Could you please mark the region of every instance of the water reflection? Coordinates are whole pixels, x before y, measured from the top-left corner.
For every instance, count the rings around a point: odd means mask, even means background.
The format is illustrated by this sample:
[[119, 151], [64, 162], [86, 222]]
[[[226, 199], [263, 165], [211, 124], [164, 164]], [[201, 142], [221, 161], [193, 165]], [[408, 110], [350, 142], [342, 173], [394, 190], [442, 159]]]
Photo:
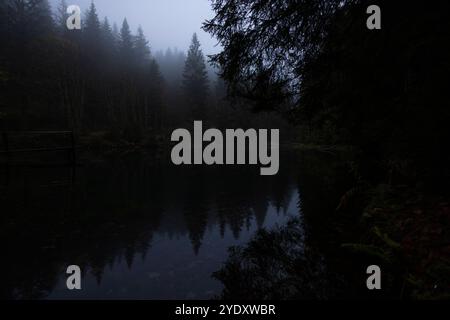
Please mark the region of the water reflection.
[[[69, 168], [4, 168], [0, 175], [1, 219], [0, 235], [3, 255], [1, 269], [2, 275], [9, 275], [2, 281], [1, 298], [28, 299], [93, 298], [116, 299], [205, 299], [221, 294], [222, 284], [210, 276], [219, 269], [228, 256], [228, 248], [233, 245], [246, 244], [259, 228], [284, 224], [290, 216], [298, 216], [299, 195], [297, 186], [295, 161], [283, 161], [279, 174], [272, 177], [261, 177], [256, 167], [174, 167], [166, 159], [158, 160], [142, 155], [131, 155], [98, 160], [73, 171]], [[74, 293], [65, 288], [65, 268], [71, 264], [79, 264], [83, 271], [83, 290]]]

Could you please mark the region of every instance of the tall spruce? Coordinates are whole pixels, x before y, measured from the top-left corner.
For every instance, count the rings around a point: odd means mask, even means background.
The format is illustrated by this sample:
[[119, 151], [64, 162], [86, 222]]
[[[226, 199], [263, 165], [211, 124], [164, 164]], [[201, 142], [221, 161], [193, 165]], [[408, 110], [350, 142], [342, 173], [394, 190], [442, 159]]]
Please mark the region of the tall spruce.
[[83, 33], [85, 45], [87, 50], [92, 50], [94, 54], [98, 52], [101, 38], [101, 32], [100, 23], [96, 8], [94, 2], [92, 1], [90, 6], [86, 14]]
[[60, 0], [60, 1], [56, 9], [55, 16], [55, 20], [56, 28], [59, 34], [64, 35], [65, 35], [68, 30], [66, 24], [69, 14], [67, 14], [67, 10], [68, 6], [66, 0]]
[[109, 18], [105, 17], [101, 25], [101, 38], [103, 50], [108, 53], [108, 56], [113, 56], [116, 51], [116, 39], [108, 19]]
[[194, 33], [187, 56], [183, 73], [183, 80], [182, 82], [184, 91], [188, 105], [191, 109], [193, 117], [199, 119], [204, 116], [206, 111], [206, 103], [208, 91], [208, 79], [205, 61], [196, 33]]
[[120, 32], [120, 37], [119, 52], [121, 60], [123, 64], [126, 64], [133, 60], [133, 37], [131, 33], [129, 25], [126, 18], [125, 18], [122, 24], [122, 26]]
[[140, 25], [137, 31], [137, 34], [134, 40], [134, 45], [135, 55], [136, 61], [138, 65], [145, 65], [149, 63], [150, 62], [151, 52], [149, 47], [148, 42], [144, 34], [143, 30], [141, 26]]

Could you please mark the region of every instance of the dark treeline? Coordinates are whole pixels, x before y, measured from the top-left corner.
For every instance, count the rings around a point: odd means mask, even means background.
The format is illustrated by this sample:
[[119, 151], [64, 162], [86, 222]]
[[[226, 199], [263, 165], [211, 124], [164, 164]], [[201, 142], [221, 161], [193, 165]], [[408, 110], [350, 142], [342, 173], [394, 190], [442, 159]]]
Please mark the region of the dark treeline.
[[[360, 168], [365, 178], [381, 178], [383, 173], [391, 173], [392, 180], [398, 175], [408, 176], [413, 172], [417, 174], [432, 175], [431, 169], [437, 169], [432, 177], [441, 180], [443, 170], [447, 173], [448, 158], [442, 154], [443, 147], [448, 144], [449, 131], [448, 121], [450, 117], [446, 92], [449, 71], [448, 62], [450, 26], [447, 14], [450, 5], [444, 1], [438, 1], [424, 10], [418, 2], [377, 1], [383, 12], [381, 30], [370, 31], [366, 26], [368, 1], [358, 0], [337, 1], [329, 0], [318, 1], [256, 0], [239, 4], [235, 1], [218, 0], [212, 2], [217, 17], [205, 23], [204, 29], [218, 38], [224, 50], [211, 58], [218, 66], [232, 93], [245, 98], [257, 110], [278, 110], [289, 116], [300, 128], [299, 139], [305, 142], [356, 146], [364, 155], [367, 168]], [[400, 172], [403, 168], [411, 171]]]
[[140, 27], [133, 33], [126, 19], [119, 25], [99, 16], [94, 2], [82, 17], [82, 30], [67, 30], [66, 23], [68, 16], [66, 12], [67, 4], [62, 0], [56, 10], [52, 12], [47, 0], [9, 0], [0, 2], [0, 11], [0, 116], [2, 130], [31, 130], [70, 129], [84, 136], [93, 136], [110, 140], [124, 139], [130, 142], [153, 141], [168, 129], [186, 125], [194, 119], [214, 122], [223, 115], [216, 108], [227, 108], [230, 104], [223, 102], [225, 88], [217, 78], [212, 67], [208, 64], [195, 34], [188, 52], [168, 50], [164, 53], [159, 52], [153, 55], [150, 49], [150, 44]]
[[1, 8], [5, 16], [2, 31], [1, 69], [4, 74], [4, 82], [2, 88], [2, 115], [3, 125], [9, 129], [22, 129], [71, 128], [78, 132], [109, 129], [113, 132], [123, 132], [130, 138], [137, 138], [146, 130], [156, 130], [161, 126], [163, 101], [162, 100], [163, 81], [156, 62], [152, 59], [147, 41], [141, 28], [133, 35], [125, 18], [120, 29], [115, 26], [111, 26], [107, 18], [100, 22], [94, 3], [85, 14], [81, 31], [69, 31], [66, 26], [67, 14], [65, 1], [61, 2], [55, 15], [51, 10], [47, 1], [4, 1]]
[[[331, 215], [333, 222], [347, 232], [332, 240], [353, 243], [344, 247], [365, 255], [389, 269], [389, 279], [395, 279], [383, 288], [397, 297], [448, 297], [448, 236], [450, 228], [448, 221], [449, 177], [449, 153], [445, 150], [450, 138], [450, 114], [447, 91], [449, 74], [450, 38], [449, 1], [435, 1], [429, 3], [413, 1], [317, 0], [253, 0], [249, 1], [213, 0], [216, 17], [205, 23], [204, 29], [218, 38], [224, 50], [212, 58], [219, 68], [232, 93], [245, 99], [257, 110], [274, 110], [284, 114], [298, 126], [297, 139], [305, 143], [337, 147], [348, 146], [353, 153], [350, 169], [357, 180], [335, 205], [338, 215]], [[230, 286], [225, 292], [234, 297], [239, 293], [230, 285], [239, 281], [230, 270], [243, 274], [252, 274], [256, 284], [260, 275], [248, 270], [247, 257], [239, 256], [241, 264], [235, 266], [232, 259], [219, 277]], [[366, 26], [368, 6], [375, 4], [381, 8], [382, 30], [369, 30]], [[301, 289], [291, 297], [302, 297]], [[272, 287], [267, 292], [276, 292], [278, 287]], [[300, 262], [295, 270], [303, 270]]]
[[299, 126], [298, 140], [320, 144], [353, 146], [360, 154], [361, 158], [356, 169], [360, 178], [372, 182], [388, 181], [395, 182], [429, 182], [428, 186], [440, 188], [447, 182], [449, 157], [443, 151], [450, 135], [448, 123], [450, 116], [446, 92], [449, 70], [448, 63], [450, 24], [447, 15], [449, 4], [444, 1], [438, 1], [424, 10], [418, 3], [379, 1], [378, 5], [383, 9], [382, 30], [370, 30], [366, 27], [368, 2], [361, 0], [335, 1], [289, 1], [281, 0], [271, 1], [253, 0], [239, 5], [234, 1], [217, 0], [212, 2], [217, 15], [205, 24], [203, 28], [218, 38], [225, 50], [212, 57], [233, 94], [245, 98], [257, 110], [276, 110], [283, 113]]

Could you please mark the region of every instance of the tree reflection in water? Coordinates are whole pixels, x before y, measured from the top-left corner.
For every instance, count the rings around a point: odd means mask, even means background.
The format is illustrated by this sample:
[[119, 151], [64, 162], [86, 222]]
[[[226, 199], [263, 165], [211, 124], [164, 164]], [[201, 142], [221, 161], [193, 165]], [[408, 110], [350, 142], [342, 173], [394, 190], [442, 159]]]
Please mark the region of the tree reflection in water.
[[[210, 276], [227, 259], [227, 247], [245, 244], [259, 228], [284, 224], [290, 215], [298, 215], [297, 202], [296, 172], [295, 161], [285, 160], [279, 174], [272, 177], [261, 177], [256, 167], [207, 168], [199, 167], [188, 169], [168, 165], [169, 161], [152, 159], [143, 155], [130, 155], [126, 157], [112, 157], [90, 162], [72, 173], [70, 168], [3, 168], [0, 177], [2, 208], [0, 235], [3, 253], [1, 271], [6, 276], [1, 286], [1, 297], [14, 299], [73, 298], [140, 298], [159, 299], [210, 298], [220, 293], [222, 285]], [[65, 287], [66, 266], [78, 264], [83, 270], [83, 291], [70, 293]]]

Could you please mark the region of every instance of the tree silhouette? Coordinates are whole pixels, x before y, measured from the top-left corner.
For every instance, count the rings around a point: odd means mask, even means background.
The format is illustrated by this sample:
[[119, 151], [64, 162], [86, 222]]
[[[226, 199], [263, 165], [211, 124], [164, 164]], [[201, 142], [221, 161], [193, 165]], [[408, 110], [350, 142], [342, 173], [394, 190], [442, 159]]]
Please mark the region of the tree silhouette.
[[124, 64], [129, 62], [133, 60], [133, 39], [127, 19], [124, 19], [122, 25], [120, 32], [120, 38], [119, 51], [121, 60]]
[[102, 40], [101, 27], [100, 22], [94, 2], [91, 2], [90, 7], [86, 14], [86, 17], [84, 22], [83, 35], [85, 50], [90, 51], [89, 56], [95, 59], [99, 57], [97, 55], [101, 54], [101, 38]]
[[66, 25], [69, 14], [67, 14], [67, 10], [68, 6], [66, 0], [60, 0], [60, 1], [56, 9], [55, 18], [56, 30], [57, 28], [58, 33], [62, 35], [66, 35], [68, 30]]
[[45, 34], [51, 33], [54, 29], [54, 25], [51, 8], [48, 0], [29, 0], [28, 5], [33, 12], [34, 23], [35, 31]]
[[150, 59], [151, 54], [150, 49], [148, 45], [148, 42], [144, 34], [143, 30], [141, 26], [138, 27], [136, 38], [135, 36], [134, 43], [135, 57], [137, 61], [141, 64], [148, 64]]
[[194, 33], [187, 56], [183, 73], [183, 86], [188, 104], [192, 111], [193, 118], [200, 120], [205, 114], [206, 101], [208, 89], [208, 79], [206, 69], [205, 60], [196, 34]]

